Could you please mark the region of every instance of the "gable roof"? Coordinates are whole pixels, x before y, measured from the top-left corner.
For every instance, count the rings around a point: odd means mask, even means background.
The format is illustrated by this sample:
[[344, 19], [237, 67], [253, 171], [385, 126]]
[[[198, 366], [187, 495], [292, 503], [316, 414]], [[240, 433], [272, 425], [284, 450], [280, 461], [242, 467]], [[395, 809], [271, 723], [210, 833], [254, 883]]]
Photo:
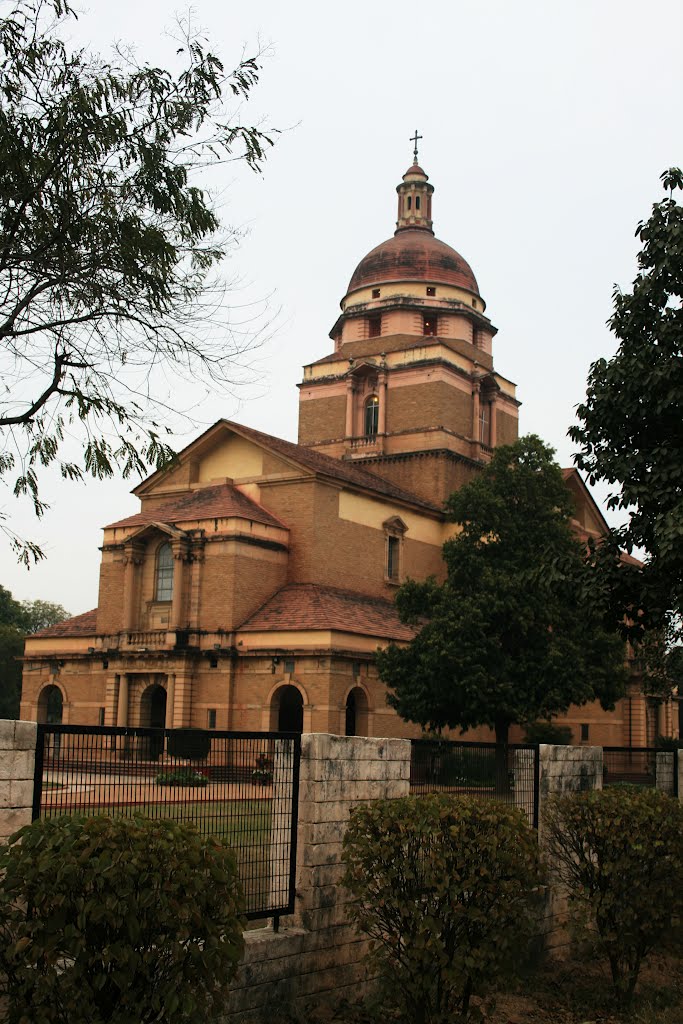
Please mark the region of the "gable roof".
[[565, 482], [574, 484], [581, 493], [595, 518], [600, 525], [603, 533], [609, 533], [609, 526], [601, 510], [592, 495], [581, 475], [576, 468], [571, 467], [562, 469], [562, 475]]
[[410, 641], [417, 631], [401, 622], [395, 605], [390, 601], [336, 588], [310, 584], [289, 584], [269, 598], [236, 632], [259, 632], [285, 630], [329, 630], [374, 636], [389, 639]]
[[68, 637], [86, 635], [92, 635], [96, 633], [98, 608], [96, 608], [48, 627], [29, 635], [27, 639], [31, 639], [46, 637]]
[[270, 526], [285, 528], [285, 524], [259, 504], [230, 484], [220, 484], [201, 488], [193, 492], [141, 511], [134, 515], [111, 524], [105, 528], [135, 527], [157, 522], [162, 523], [176, 523], [208, 518], [244, 518]]
[[[365, 490], [369, 490], [381, 497], [409, 504], [431, 512], [443, 512], [441, 507], [395, 485], [386, 479], [356, 465], [327, 455], [308, 447], [284, 440], [232, 421], [222, 419], [215, 423], [179, 454], [180, 459], [196, 448], [205, 445], [210, 435], [221, 428], [225, 428], [267, 450], [292, 464], [318, 475]], [[163, 476], [166, 470], [157, 470], [133, 489], [134, 494], [139, 495], [148, 491], [149, 485]], [[158, 507], [154, 519], [160, 519]]]

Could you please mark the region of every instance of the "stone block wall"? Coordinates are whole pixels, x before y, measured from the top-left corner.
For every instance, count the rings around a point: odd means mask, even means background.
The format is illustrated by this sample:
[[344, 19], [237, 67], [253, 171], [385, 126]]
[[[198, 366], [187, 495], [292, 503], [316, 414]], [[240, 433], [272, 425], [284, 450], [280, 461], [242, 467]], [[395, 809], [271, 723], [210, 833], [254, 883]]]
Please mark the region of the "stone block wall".
[[408, 740], [355, 738], [321, 734], [304, 734], [302, 741], [297, 858], [296, 907], [293, 919], [284, 918], [278, 934], [266, 928], [246, 933], [246, 953], [235, 984], [226, 1024], [246, 1024], [267, 1018], [274, 1007], [290, 1005], [305, 1013], [307, 1005], [358, 997], [370, 980], [367, 962], [367, 943], [346, 921], [344, 891], [339, 884], [344, 870], [341, 858], [343, 838], [353, 807], [372, 799], [403, 797], [409, 793], [410, 744]]
[[656, 788], [664, 792], [672, 795], [675, 791], [674, 782], [675, 758], [673, 751], [661, 751], [656, 754]]
[[0, 842], [4, 842], [17, 830], [31, 821], [33, 793], [34, 768], [37, 726], [35, 722], [0, 720]]

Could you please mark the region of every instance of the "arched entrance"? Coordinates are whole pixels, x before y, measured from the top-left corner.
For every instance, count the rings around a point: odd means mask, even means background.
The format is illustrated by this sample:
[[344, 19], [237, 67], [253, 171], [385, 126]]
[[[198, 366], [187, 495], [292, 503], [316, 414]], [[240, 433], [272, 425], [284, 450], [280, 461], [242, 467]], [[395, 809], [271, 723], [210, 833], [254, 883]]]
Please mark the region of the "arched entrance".
[[367, 735], [368, 725], [368, 706], [366, 694], [362, 688], [358, 687], [354, 687], [347, 696], [345, 712], [345, 736], [363, 736]]
[[276, 725], [277, 731], [286, 732], [296, 732], [301, 733], [303, 729], [303, 698], [298, 688], [292, 685], [285, 685], [278, 688], [273, 695], [271, 705], [271, 719]]
[[45, 724], [62, 724], [63, 712], [63, 696], [59, 687], [52, 684], [45, 687], [40, 693], [38, 703], [38, 722]]
[[[146, 688], [141, 696], [140, 713], [140, 723], [142, 727], [161, 729], [165, 728], [166, 715], [167, 693], [164, 687], [157, 683]], [[157, 760], [164, 748], [164, 738], [162, 733], [157, 736], [147, 736], [141, 737], [140, 752], [141, 756], [147, 757], [151, 760]]]

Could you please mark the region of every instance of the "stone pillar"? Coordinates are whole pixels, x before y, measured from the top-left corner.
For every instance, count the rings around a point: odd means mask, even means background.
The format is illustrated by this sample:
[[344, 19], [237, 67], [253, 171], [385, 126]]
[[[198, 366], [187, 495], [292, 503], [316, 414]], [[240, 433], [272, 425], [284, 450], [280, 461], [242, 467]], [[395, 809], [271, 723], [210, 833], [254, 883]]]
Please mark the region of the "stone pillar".
[[184, 570], [186, 553], [184, 545], [178, 542], [173, 542], [174, 567], [173, 576], [173, 589], [171, 606], [169, 628], [172, 630], [182, 628], [183, 603], [184, 591], [184, 578], [185, 574]]
[[129, 700], [129, 675], [125, 673], [118, 676], [119, 681], [118, 690], [117, 715], [116, 724], [119, 728], [128, 726]]
[[175, 683], [175, 673], [169, 673], [167, 677], [166, 693], [167, 693], [166, 707], [165, 726], [166, 730], [174, 728]]
[[0, 842], [4, 842], [17, 830], [31, 822], [32, 816], [33, 787], [37, 730], [37, 724], [32, 722], [0, 720]]
[[667, 702], [663, 700], [659, 702], [657, 712], [657, 731], [659, 736], [664, 737], [669, 735], [669, 730], [667, 720]]
[[192, 680], [191, 675], [184, 673], [175, 673], [174, 684], [174, 695], [173, 728], [179, 728], [191, 726]]
[[354, 436], [353, 426], [354, 418], [354, 390], [353, 379], [349, 377], [347, 380], [346, 391], [346, 407], [345, 434], [346, 438], [350, 438]]
[[657, 789], [674, 796], [674, 772], [676, 767], [673, 751], [660, 751], [656, 753], [655, 785]]
[[299, 827], [296, 882], [297, 904], [293, 923], [313, 931], [332, 926], [349, 929], [345, 914], [345, 896], [339, 885], [344, 869], [341, 859], [343, 837], [352, 809], [360, 803], [381, 798], [393, 798], [409, 795], [410, 759], [410, 741], [399, 739], [376, 739], [305, 733], [302, 737], [302, 753], [299, 801]]
[[480, 386], [478, 382], [473, 385], [472, 398], [472, 439], [477, 445], [480, 441], [479, 425], [480, 407]]
[[489, 444], [492, 448], [496, 446], [497, 440], [497, 405], [495, 397], [493, 397], [490, 404], [490, 416], [489, 439]]
[[125, 565], [124, 575], [123, 610], [123, 628], [127, 631], [132, 631], [138, 626], [137, 619], [138, 585], [139, 566], [142, 559], [142, 554], [136, 546], [130, 544], [126, 545], [124, 561]]
[[116, 726], [118, 722], [117, 710], [118, 706], [120, 678], [119, 674], [107, 675], [105, 694], [105, 720], [104, 724], [107, 726]]
[[676, 760], [677, 762], [677, 790], [679, 802], [683, 802], [683, 752], [680, 747], [677, 752]]
[[387, 375], [385, 370], [382, 370], [379, 375], [378, 384], [379, 395], [378, 424], [378, 434], [383, 436], [386, 432], [387, 395], [388, 392], [387, 385]]

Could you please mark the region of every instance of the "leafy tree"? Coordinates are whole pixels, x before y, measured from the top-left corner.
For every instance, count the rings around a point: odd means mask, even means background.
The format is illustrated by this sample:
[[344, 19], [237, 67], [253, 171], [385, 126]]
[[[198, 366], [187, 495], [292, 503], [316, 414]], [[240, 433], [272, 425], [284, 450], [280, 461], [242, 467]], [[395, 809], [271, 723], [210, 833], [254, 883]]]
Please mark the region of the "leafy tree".
[[[213, 387], [229, 389], [246, 343], [243, 334], [231, 326], [223, 301], [225, 288], [215, 274], [236, 233], [219, 234], [220, 223], [210, 197], [197, 183], [195, 172], [209, 164], [242, 158], [254, 170], [261, 166], [270, 139], [257, 128], [229, 122], [226, 99], [246, 100], [259, 78], [257, 58], [246, 58], [230, 73], [187, 24], [178, 26], [182, 35], [172, 60], [177, 71], [137, 62], [134, 53], [118, 48], [110, 61], [67, 46], [62, 39], [74, 14], [67, 0], [16, 0], [0, 23], [0, 370], [4, 384], [0, 397], [0, 472], [16, 495], [28, 495], [38, 516], [47, 509], [38, 489], [41, 469], [54, 463], [65, 479], [106, 478], [120, 470], [124, 477], [162, 466], [173, 456], [148, 408], [159, 377], [170, 393], [190, 377], [207, 380]], [[17, 537], [6, 517], [2, 528], [24, 563], [44, 556], [35, 544]], [[72, 458], [64, 443], [74, 432], [83, 438], [82, 458]]]
[[22, 627], [26, 633], [31, 634], [63, 621], [71, 616], [62, 605], [41, 600], [21, 601]]
[[576, 458], [577, 465], [589, 473], [591, 482], [601, 479], [614, 487], [607, 506], [629, 513], [627, 525], [612, 532], [611, 547], [642, 548], [647, 553], [645, 566], [616, 569], [614, 561], [607, 558], [616, 621], [622, 621], [626, 612], [632, 640], [638, 640], [644, 628], [661, 625], [668, 615], [681, 615], [683, 604], [683, 207], [674, 194], [683, 190], [683, 172], [673, 167], [660, 176], [668, 197], [653, 205], [651, 217], [637, 226], [636, 235], [644, 245], [638, 256], [639, 271], [630, 292], [614, 291], [614, 310], [609, 324], [620, 345], [611, 360], [599, 359], [590, 368], [586, 401], [577, 408], [579, 424], [568, 431], [581, 448]]
[[61, 605], [39, 600], [17, 602], [9, 591], [0, 585], [0, 719], [15, 719], [19, 717], [20, 709], [22, 668], [18, 659], [23, 654], [25, 634], [30, 634], [68, 618], [69, 614]]
[[571, 499], [551, 450], [534, 435], [496, 450], [491, 462], [475, 479], [450, 497], [446, 505], [451, 519], [461, 526], [460, 532], [443, 546], [447, 573], [445, 583], [407, 581], [395, 598], [403, 622], [422, 626], [413, 641], [403, 648], [393, 644], [378, 654], [380, 676], [391, 689], [387, 699], [403, 718], [433, 729], [491, 726], [498, 742], [507, 742], [509, 727], [549, 716], [597, 698], [607, 710], [622, 693], [625, 681], [623, 642], [603, 624], [604, 610], [585, 582], [590, 569], [584, 550], [570, 529]]

